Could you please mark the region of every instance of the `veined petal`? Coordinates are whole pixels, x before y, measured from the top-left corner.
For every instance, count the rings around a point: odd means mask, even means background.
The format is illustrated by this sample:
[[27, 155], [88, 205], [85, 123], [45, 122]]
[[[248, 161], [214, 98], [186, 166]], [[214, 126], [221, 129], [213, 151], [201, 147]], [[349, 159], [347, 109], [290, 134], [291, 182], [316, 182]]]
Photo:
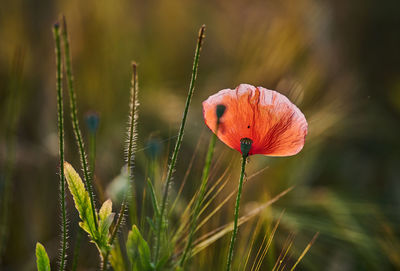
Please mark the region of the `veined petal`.
[[[253, 142], [249, 155], [256, 154], [261, 154], [271, 156], [286, 156], [293, 155], [299, 152], [304, 145], [305, 137], [307, 133], [307, 122], [302, 112], [283, 95], [275, 91], [266, 89], [262, 87], [256, 87], [246, 84], [241, 84], [235, 89], [224, 89], [213, 95], [203, 102], [203, 111], [205, 122], [210, 129], [228, 146], [241, 152], [240, 147], [240, 139], [245, 138], [250, 138]], [[216, 106], [220, 104], [224, 105], [226, 109], [224, 114], [219, 121], [218, 132], [217, 125]]]

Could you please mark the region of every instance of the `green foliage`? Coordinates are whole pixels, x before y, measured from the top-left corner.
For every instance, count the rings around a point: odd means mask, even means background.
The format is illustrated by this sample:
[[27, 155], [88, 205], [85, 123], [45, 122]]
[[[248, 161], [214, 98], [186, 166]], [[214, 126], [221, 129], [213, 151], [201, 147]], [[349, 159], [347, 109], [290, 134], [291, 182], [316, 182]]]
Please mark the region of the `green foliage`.
[[[86, 189], [79, 175], [69, 163], [65, 162], [64, 167], [67, 183], [74, 200], [76, 208], [82, 221], [79, 223], [80, 227], [88, 233], [91, 240], [97, 247], [102, 258], [111, 250], [110, 239], [110, 234], [109, 230], [114, 218], [114, 213], [112, 213], [112, 203], [110, 199], [104, 202], [99, 212], [93, 211], [90, 202], [89, 194]], [[100, 227], [96, 228], [95, 226], [95, 219]], [[92, 213], [96, 213], [96, 217], [93, 217]]]
[[79, 217], [81, 218], [82, 222], [80, 222], [80, 225], [94, 240], [97, 239], [96, 233], [97, 233], [95, 226], [95, 222], [94, 222], [97, 217], [93, 217], [90, 202], [89, 195], [85, 188], [84, 184], [78, 174], [74, 169], [69, 163], [65, 162], [64, 165], [65, 174], [69, 189], [72, 195], [74, 200], [75, 206], [79, 213]]
[[[79, 226], [88, 234], [90, 241], [96, 245], [100, 255], [102, 270], [108, 270], [108, 260], [114, 271], [130, 270], [134, 271], [167, 270], [184, 270], [184, 264], [190, 261], [196, 269], [202, 270], [211, 266], [203, 263], [199, 266], [193, 256], [201, 252], [201, 257], [215, 256], [222, 259], [221, 254], [225, 254], [225, 250], [220, 248], [216, 241], [233, 231], [229, 257], [228, 270], [237, 268], [240, 259], [233, 259], [233, 246], [238, 228], [263, 211], [291, 189], [286, 190], [274, 198], [239, 217], [239, 203], [242, 186], [250, 177], [244, 177], [245, 157], [242, 163], [242, 168], [239, 188], [233, 191], [227, 196], [222, 193], [231, 176], [223, 174], [209, 189], [208, 178], [213, 175], [211, 164], [217, 136], [212, 136], [206, 157], [200, 187], [188, 202], [180, 197], [186, 178], [182, 183], [180, 190], [176, 195], [174, 204], [169, 208], [167, 203], [173, 175], [183, 137], [185, 125], [196, 79], [200, 52], [204, 36], [205, 26], [201, 26], [193, 64], [192, 75], [181, 124], [169, 165], [165, 170], [166, 175], [161, 178], [155, 174], [147, 178], [147, 185], [139, 182], [132, 187], [130, 183], [133, 178], [133, 165], [138, 151], [136, 147], [138, 108], [138, 96], [136, 64], [133, 64], [133, 72], [130, 105], [126, 167], [122, 170], [120, 176], [113, 181], [105, 193], [122, 203], [117, 220], [111, 228], [115, 215], [112, 211], [112, 200], [105, 200], [98, 213], [94, 203], [91, 182], [94, 176], [95, 146], [94, 131], [91, 132], [90, 161], [87, 160], [81, 132], [79, 127], [75, 92], [73, 86], [72, 68], [68, 37], [64, 20], [63, 33], [65, 64], [70, 100], [72, 123], [77, 142], [84, 175], [84, 181], [69, 163], [65, 162], [62, 168], [80, 218]], [[235, 211], [234, 221], [213, 229], [202, 227], [220, 211], [237, 192], [238, 194]], [[134, 224], [128, 234], [125, 247], [119, 242], [114, 242], [120, 229], [124, 225], [128, 196], [130, 201], [130, 222]], [[49, 261], [43, 246], [37, 244], [38, 270], [50, 270]], [[274, 235], [270, 235], [267, 245], [259, 247], [262, 252], [258, 258], [256, 271], [260, 269]], [[236, 248], [237, 254], [241, 255], [248, 249], [248, 245], [243, 245], [238, 238]], [[256, 242], [263, 232], [261, 227], [253, 233], [252, 242]], [[136, 215], [138, 198], [142, 200], [141, 218]], [[294, 269], [312, 245], [312, 240], [293, 267]], [[154, 156], [149, 171], [153, 171], [156, 163]], [[213, 207], [212, 211], [201, 220], [201, 215]], [[251, 244], [244, 267], [251, 257]], [[73, 270], [76, 270], [76, 257], [74, 257]], [[102, 190], [99, 186], [99, 198], [102, 198]], [[222, 269], [222, 265], [212, 267], [218, 270]], [[218, 203], [218, 196], [225, 199]], [[173, 209], [180, 216], [174, 217]], [[218, 111], [217, 116], [221, 117], [223, 112]], [[185, 176], [190, 174], [191, 164]], [[140, 225], [140, 231], [135, 224]], [[77, 249], [75, 255], [80, 254]], [[56, 78], [61, 82], [61, 77]], [[162, 185], [164, 189], [161, 195]]]
[[143, 238], [138, 228], [134, 224], [131, 231], [129, 232], [126, 244], [127, 253], [131, 266], [131, 271], [145, 271], [155, 269], [151, 262], [150, 249], [147, 243]]
[[50, 271], [50, 264], [48, 256], [46, 251], [44, 247], [41, 243], [37, 242], [36, 247], [36, 252], [37, 266], [37, 270], [40, 271]]

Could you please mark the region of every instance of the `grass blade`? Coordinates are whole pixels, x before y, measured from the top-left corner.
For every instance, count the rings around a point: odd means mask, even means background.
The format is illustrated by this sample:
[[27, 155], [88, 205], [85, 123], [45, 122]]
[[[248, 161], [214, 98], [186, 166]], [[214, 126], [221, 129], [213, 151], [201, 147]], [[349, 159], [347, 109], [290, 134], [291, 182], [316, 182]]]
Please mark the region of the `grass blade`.
[[[193, 250], [193, 254], [196, 254], [210, 245], [233, 230], [233, 221], [227, 224], [217, 228], [211, 231], [197, 239], [194, 243], [196, 244]], [[285, 190], [280, 193], [270, 200], [259, 206], [240, 218], [238, 221], [238, 226], [239, 226], [248, 221], [269, 206], [274, 203], [293, 189], [293, 186]]]
[[290, 271], [294, 271], [296, 267], [306, 254], [309, 250], [317, 238], [319, 234], [319, 232], [315, 233], [315, 234], [312, 239], [308, 244], [293, 266]]
[[[209, 172], [214, 150], [217, 137], [216, 134], [213, 134], [210, 141], [209, 146], [206, 157], [205, 165], [203, 169], [201, 180], [201, 184], [198, 196], [195, 203], [194, 212], [193, 216], [190, 230], [187, 243], [185, 249], [179, 262], [179, 266], [183, 268], [187, 256], [190, 256], [191, 249], [192, 247], [192, 243], [197, 224], [197, 222], [201, 208], [201, 204], [203, 200], [206, 189], [207, 183], [209, 176]], [[217, 125], [217, 131], [218, 129], [218, 123]]]

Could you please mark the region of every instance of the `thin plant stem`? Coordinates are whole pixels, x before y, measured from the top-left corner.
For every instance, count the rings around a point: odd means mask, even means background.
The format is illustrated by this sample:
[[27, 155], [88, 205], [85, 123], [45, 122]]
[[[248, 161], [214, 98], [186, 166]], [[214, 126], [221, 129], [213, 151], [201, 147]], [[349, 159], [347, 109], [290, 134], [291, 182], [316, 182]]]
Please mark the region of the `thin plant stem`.
[[64, 16], [63, 19], [63, 29], [62, 33], [64, 49], [64, 58], [69, 92], [70, 104], [71, 116], [72, 120], [72, 124], [80, 155], [80, 160], [81, 160], [85, 183], [89, 194], [92, 212], [93, 217], [96, 230], [98, 229], [98, 223], [95, 208], [94, 198], [92, 186], [91, 181], [91, 175], [89, 169], [88, 162], [84, 146], [84, 144], [81, 132], [79, 125], [76, 101], [76, 94], [74, 88], [72, 69], [70, 52], [70, 48], [66, 21]]
[[[201, 204], [203, 200], [209, 176], [209, 172], [212, 159], [215, 147], [217, 137], [216, 134], [213, 134], [210, 141], [206, 157], [205, 164], [202, 174], [200, 190], [196, 201], [192, 221], [190, 230], [187, 243], [181, 258], [179, 262], [179, 266], [182, 267], [184, 266], [187, 256], [189, 256], [191, 251], [194, 234], [196, 230], [197, 222], [201, 208]], [[217, 129], [218, 131], [218, 124]]]
[[182, 120], [174, 150], [171, 159], [166, 179], [165, 184], [160, 212], [160, 217], [159, 217], [156, 230], [157, 230], [156, 246], [155, 253], [155, 263], [157, 263], [159, 255], [161, 242], [161, 235], [162, 227], [166, 205], [167, 201], [169, 188], [172, 178], [173, 173], [183, 138], [184, 130], [191, 100], [193, 95], [195, 82], [197, 77], [198, 66], [200, 54], [201, 49], [205, 35], [205, 25], [202, 25], [199, 31], [197, 45], [195, 51], [194, 61], [193, 63], [191, 79]]
[[62, 271], [65, 269], [66, 261], [67, 235], [66, 207], [65, 194], [65, 187], [64, 162], [64, 116], [63, 101], [62, 78], [62, 71], [61, 48], [60, 27], [57, 22], [53, 27], [53, 33], [55, 41], [56, 67], [56, 77], [57, 99], [58, 121], [59, 150], [60, 162], [60, 183], [59, 187], [60, 191], [60, 201], [62, 216], [62, 223], [61, 227], [62, 235], [61, 248], [60, 263], [59, 270]]
[[[134, 61], [132, 64], [132, 82], [130, 100], [129, 127], [128, 125], [128, 143], [126, 151], [127, 168], [128, 176], [129, 180], [132, 181], [133, 177], [132, 173], [133, 169], [133, 155], [136, 149], [137, 126], [138, 112], [138, 86], [137, 65]], [[118, 231], [123, 221], [123, 219], [127, 206], [127, 193], [125, 190], [123, 198], [117, 221], [112, 231], [110, 239], [110, 244], [113, 245]], [[107, 264], [110, 251], [107, 252], [104, 258], [104, 263]]]
[[[89, 160], [91, 172], [93, 179], [94, 179], [95, 172], [96, 142], [96, 137], [98, 122], [98, 118], [97, 114], [93, 113], [90, 113], [87, 120], [89, 135]], [[74, 271], [77, 269], [79, 257], [79, 253], [81, 245], [82, 239], [84, 233], [80, 227], [77, 230], [76, 237], [76, 241], [74, 247], [73, 253], [72, 266], [71, 270]], [[95, 118], [95, 120], [92, 119]]]
[[236, 239], [238, 224], [239, 213], [240, 201], [242, 190], [243, 182], [245, 173], [245, 169], [247, 157], [247, 155], [243, 155], [242, 158], [241, 171], [239, 181], [238, 191], [236, 201], [234, 215], [234, 225], [232, 234], [230, 242], [228, 257], [226, 270], [229, 271], [231, 270], [232, 259], [233, 257], [234, 246]]

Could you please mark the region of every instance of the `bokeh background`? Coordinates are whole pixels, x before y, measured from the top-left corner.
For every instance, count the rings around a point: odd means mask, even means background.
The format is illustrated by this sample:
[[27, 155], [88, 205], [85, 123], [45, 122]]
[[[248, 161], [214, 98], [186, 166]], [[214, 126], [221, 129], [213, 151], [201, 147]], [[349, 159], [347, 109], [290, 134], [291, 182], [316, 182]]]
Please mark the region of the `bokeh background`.
[[[188, 200], [198, 187], [206, 147], [211, 134], [203, 122], [201, 102], [220, 89], [235, 87], [242, 82], [277, 90], [286, 95], [303, 111], [309, 123], [309, 131], [303, 151], [294, 157], [274, 158], [255, 156], [250, 159], [248, 174], [267, 168], [244, 187], [242, 211], [256, 202], [264, 202], [292, 185], [294, 189], [262, 214], [272, 221], [285, 210], [275, 241], [276, 251], [262, 268], [268, 271], [279, 253], [280, 245], [292, 231], [296, 234], [294, 249], [300, 252], [318, 230], [320, 235], [300, 266], [300, 270], [400, 270], [400, 2], [396, 0], [363, 0], [341, 1], [331, 0], [211, 1], [161, 0], [139, 1], [74, 0], [40, 1], [2, 1], [0, 10], [0, 196], [4, 199], [5, 179], [11, 180], [8, 210], [8, 232], [1, 258], [0, 270], [31, 270], [35, 269], [34, 248], [37, 241], [44, 243], [55, 268], [60, 234], [58, 194], [58, 155], [54, 45], [51, 28], [62, 12], [67, 18], [72, 50], [72, 57], [80, 118], [85, 136], [84, 115], [95, 110], [101, 118], [97, 139], [96, 174], [99, 186], [98, 197], [102, 200], [102, 193], [124, 165], [123, 152], [127, 118], [132, 59], [139, 63], [140, 104], [139, 131], [136, 173], [138, 183], [143, 182], [148, 172], [149, 143], [157, 148], [159, 164], [165, 165], [179, 127], [189, 82], [197, 32], [202, 23], [207, 25], [206, 38], [201, 55], [198, 79], [172, 189], [178, 189], [191, 159], [196, 158], [183, 193]], [[219, 142], [216, 151], [215, 179], [229, 166], [233, 179], [228, 186], [230, 190], [236, 188], [240, 155]], [[79, 163], [66, 102], [66, 158], [78, 169]], [[97, 260], [94, 246], [82, 244], [81, 270], [95, 269]], [[233, 205], [231, 201], [228, 209], [210, 224], [210, 229], [229, 221]], [[68, 194], [71, 238], [76, 234], [76, 214]], [[217, 257], [226, 255], [224, 249], [209, 259], [206, 252], [199, 254], [196, 261], [212, 261], [219, 270]], [[227, 236], [214, 244], [214, 248], [225, 247], [228, 241]]]

